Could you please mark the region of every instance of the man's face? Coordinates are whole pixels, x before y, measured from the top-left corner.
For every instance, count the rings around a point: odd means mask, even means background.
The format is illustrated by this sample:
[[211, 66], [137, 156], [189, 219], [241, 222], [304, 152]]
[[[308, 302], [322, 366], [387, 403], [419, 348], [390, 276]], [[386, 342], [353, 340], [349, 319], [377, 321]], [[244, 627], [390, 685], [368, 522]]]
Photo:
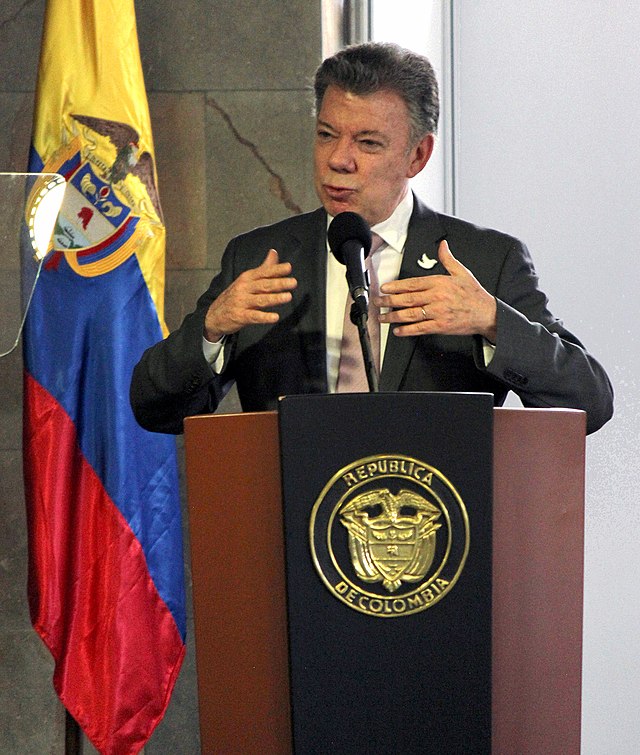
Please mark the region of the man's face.
[[317, 119], [314, 155], [315, 189], [324, 208], [332, 217], [345, 210], [359, 213], [372, 226], [390, 216], [406, 192], [409, 180], [423, 168], [430, 156], [433, 145], [433, 136], [428, 135], [416, 145], [409, 146], [410, 123], [407, 107], [399, 95], [389, 90], [383, 90], [367, 95], [355, 95], [332, 85], [326, 90]]

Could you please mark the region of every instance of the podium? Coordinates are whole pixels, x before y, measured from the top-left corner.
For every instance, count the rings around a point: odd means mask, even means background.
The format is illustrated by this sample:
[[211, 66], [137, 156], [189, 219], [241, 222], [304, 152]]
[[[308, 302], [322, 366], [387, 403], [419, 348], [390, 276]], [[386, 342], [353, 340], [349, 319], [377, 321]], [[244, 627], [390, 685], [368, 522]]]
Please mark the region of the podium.
[[[198, 416], [185, 420], [185, 435], [202, 753], [291, 753], [292, 741], [289, 651], [278, 420], [277, 412], [256, 414]], [[573, 410], [493, 409], [493, 552], [491, 650], [491, 746], [494, 753], [580, 752], [585, 415]]]

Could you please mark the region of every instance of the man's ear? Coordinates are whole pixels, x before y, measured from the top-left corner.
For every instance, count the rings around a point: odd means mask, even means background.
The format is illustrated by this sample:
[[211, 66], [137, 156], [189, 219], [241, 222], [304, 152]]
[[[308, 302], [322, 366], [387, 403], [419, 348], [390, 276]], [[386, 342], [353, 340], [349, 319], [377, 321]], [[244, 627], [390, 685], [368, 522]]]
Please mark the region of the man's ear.
[[435, 136], [432, 134], [426, 134], [412, 149], [412, 159], [407, 172], [407, 177], [411, 178], [418, 174], [425, 166], [431, 157], [435, 143]]

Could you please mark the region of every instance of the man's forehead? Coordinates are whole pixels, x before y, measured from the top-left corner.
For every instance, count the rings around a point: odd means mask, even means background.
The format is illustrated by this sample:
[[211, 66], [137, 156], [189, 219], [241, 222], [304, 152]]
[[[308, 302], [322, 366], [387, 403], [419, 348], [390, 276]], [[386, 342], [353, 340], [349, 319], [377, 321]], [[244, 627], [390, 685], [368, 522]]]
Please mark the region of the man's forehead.
[[376, 131], [382, 133], [387, 131], [390, 121], [409, 120], [408, 108], [400, 95], [391, 89], [381, 89], [371, 93], [359, 94], [331, 85], [326, 91], [321, 102], [316, 118], [318, 124], [329, 126], [334, 126], [333, 120], [343, 117], [362, 120], [361, 130], [372, 133]]
[[[365, 127], [355, 131], [356, 135], [361, 136], [377, 136], [381, 137], [386, 135], [386, 132], [375, 128], [369, 128]], [[337, 124], [332, 123], [330, 120], [325, 120], [318, 116], [316, 120], [318, 125], [333, 130], [337, 128]]]

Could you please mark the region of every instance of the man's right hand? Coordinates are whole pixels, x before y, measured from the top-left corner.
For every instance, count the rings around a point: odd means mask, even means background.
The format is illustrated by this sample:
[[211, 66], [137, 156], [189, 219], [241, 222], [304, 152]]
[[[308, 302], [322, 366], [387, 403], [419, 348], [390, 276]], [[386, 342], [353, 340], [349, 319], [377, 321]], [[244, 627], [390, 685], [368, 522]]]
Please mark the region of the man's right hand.
[[273, 324], [279, 320], [278, 312], [264, 311], [291, 301], [292, 296], [291, 291], [297, 287], [297, 280], [291, 276], [292, 268], [290, 262], [280, 263], [277, 251], [271, 248], [260, 266], [244, 272], [212, 302], [206, 314], [204, 326], [204, 337], [212, 343], [218, 342], [222, 337], [233, 333], [250, 324]]

